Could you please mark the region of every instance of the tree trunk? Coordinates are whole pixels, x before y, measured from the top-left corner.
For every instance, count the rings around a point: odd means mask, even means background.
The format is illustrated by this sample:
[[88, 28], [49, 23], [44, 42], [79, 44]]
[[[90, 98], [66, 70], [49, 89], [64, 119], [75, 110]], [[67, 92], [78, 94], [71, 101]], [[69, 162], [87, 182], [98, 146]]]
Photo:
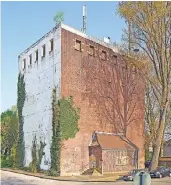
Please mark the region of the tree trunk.
[[159, 157], [160, 155], [161, 145], [163, 138], [165, 127], [165, 118], [166, 110], [164, 110], [164, 113], [162, 115], [162, 119], [160, 121], [159, 125], [160, 125], [156, 136], [157, 136], [155, 141], [154, 144], [154, 149], [153, 151], [151, 165], [150, 170], [155, 170], [158, 166]]
[[163, 138], [161, 143], [160, 156], [158, 157], [163, 157], [163, 152], [164, 140], [164, 135], [163, 133]]

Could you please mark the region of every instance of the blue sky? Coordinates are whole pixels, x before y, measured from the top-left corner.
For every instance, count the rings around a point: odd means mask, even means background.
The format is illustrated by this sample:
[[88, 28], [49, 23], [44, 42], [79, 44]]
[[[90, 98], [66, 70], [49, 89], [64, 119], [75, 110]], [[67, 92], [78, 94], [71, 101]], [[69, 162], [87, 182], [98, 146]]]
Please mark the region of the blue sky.
[[59, 11], [64, 11], [64, 23], [69, 25], [75, 28], [80, 30], [82, 27], [82, 7], [84, 4], [87, 5], [87, 34], [102, 39], [106, 36], [111, 38], [112, 41], [120, 42], [122, 34], [122, 30], [125, 26], [125, 23], [116, 13], [117, 2], [83, 2], [78, 2], [2, 2], [2, 40], [1, 77], [2, 81], [1, 92], [1, 111], [5, 110], [16, 104], [17, 100], [17, 89], [18, 67], [18, 55], [37, 40], [41, 37], [47, 32], [55, 25], [53, 19], [54, 15]]

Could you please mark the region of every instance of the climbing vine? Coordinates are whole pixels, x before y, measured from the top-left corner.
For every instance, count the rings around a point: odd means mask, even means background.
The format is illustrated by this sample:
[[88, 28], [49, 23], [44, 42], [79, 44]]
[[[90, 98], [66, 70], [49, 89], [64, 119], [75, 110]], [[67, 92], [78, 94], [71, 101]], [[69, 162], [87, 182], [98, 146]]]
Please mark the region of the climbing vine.
[[46, 145], [44, 142], [40, 141], [40, 147], [38, 151], [38, 169], [40, 172], [40, 167], [41, 163], [44, 153], [44, 148]]
[[52, 142], [50, 150], [51, 154], [51, 162], [50, 175], [55, 176], [60, 175], [60, 155], [61, 143], [61, 139], [60, 124], [58, 119], [57, 102], [56, 93], [56, 89], [53, 89], [52, 98], [52, 127], [53, 133], [52, 138]]
[[46, 144], [44, 142], [40, 141], [40, 145], [38, 150], [37, 143], [36, 134], [33, 139], [32, 150], [32, 161], [29, 165], [29, 170], [32, 172], [36, 172], [40, 171], [40, 167], [43, 155], [44, 155], [44, 152], [43, 151]]
[[36, 134], [33, 139], [32, 146], [32, 161], [29, 165], [29, 168], [31, 172], [37, 172], [38, 170], [38, 166], [37, 151], [37, 146], [36, 142], [37, 144], [36, 136]]
[[25, 92], [25, 88], [24, 75], [20, 74], [19, 73], [18, 80], [18, 87], [17, 91], [18, 95], [17, 100], [18, 116], [19, 120], [19, 127], [17, 143], [16, 148], [16, 161], [15, 163], [16, 167], [20, 168], [24, 166], [24, 160], [25, 152], [24, 135], [23, 126], [24, 122], [23, 113], [23, 108], [25, 100], [26, 93]]
[[52, 110], [53, 114], [52, 121], [52, 125], [53, 131], [51, 149], [51, 162], [50, 175], [60, 175], [60, 158], [61, 146], [61, 142], [62, 140], [66, 140], [70, 138], [74, 138], [76, 134], [79, 130], [78, 126], [79, 114], [79, 109], [74, 108], [73, 105], [73, 101], [72, 97], [70, 97], [67, 99], [65, 99], [63, 98], [58, 101], [57, 102], [56, 93], [56, 89], [53, 89], [52, 102]]
[[66, 140], [70, 138], [74, 138], [76, 134], [79, 130], [78, 126], [79, 114], [80, 110], [78, 108], [74, 108], [73, 105], [73, 99], [71, 96], [67, 99], [62, 98], [62, 99], [58, 101], [58, 110], [59, 120], [61, 127], [61, 138], [62, 140]]

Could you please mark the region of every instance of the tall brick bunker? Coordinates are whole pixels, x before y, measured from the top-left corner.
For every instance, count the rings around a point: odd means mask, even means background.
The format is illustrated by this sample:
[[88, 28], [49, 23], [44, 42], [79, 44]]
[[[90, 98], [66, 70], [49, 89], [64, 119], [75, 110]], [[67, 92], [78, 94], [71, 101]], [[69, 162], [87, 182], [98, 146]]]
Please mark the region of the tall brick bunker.
[[103, 173], [123, 171], [127, 171], [134, 168], [144, 168], [144, 102], [145, 92], [144, 94], [145, 85], [140, 72], [131, 61], [131, 59], [119, 53], [109, 41], [104, 42], [89, 36], [82, 32], [63, 24], [59, 24], [26, 50], [19, 55], [19, 72], [24, 75], [26, 98], [23, 109], [24, 125], [25, 159], [25, 166], [28, 166], [32, 160], [32, 144], [35, 133], [38, 143], [40, 139], [45, 142], [44, 154], [41, 163], [41, 168], [45, 170], [49, 170], [51, 163], [50, 150], [52, 138], [52, 91], [56, 87], [57, 99], [73, 96], [74, 107], [80, 108], [80, 118], [78, 122], [79, 130], [74, 138], [62, 141], [60, 161], [60, 175], [79, 175], [88, 169], [94, 167], [100, 169]]

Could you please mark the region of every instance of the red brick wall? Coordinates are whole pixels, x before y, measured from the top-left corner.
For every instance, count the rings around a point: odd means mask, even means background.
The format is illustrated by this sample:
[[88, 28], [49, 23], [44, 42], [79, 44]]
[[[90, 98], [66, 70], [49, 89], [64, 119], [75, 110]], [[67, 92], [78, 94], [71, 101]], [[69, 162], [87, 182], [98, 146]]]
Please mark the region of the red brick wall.
[[[127, 163], [125, 164], [118, 164], [117, 161], [118, 160], [117, 156], [117, 152], [121, 152], [118, 150], [119, 151], [109, 150], [103, 150], [102, 154], [103, 160], [103, 173], [115, 172], [124, 171], [122, 172], [127, 171], [129, 171], [136, 168], [136, 164], [134, 160], [133, 162], [134, 156], [134, 152], [133, 150], [128, 152], [127, 159]], [[124, 158], [121, 158], [121, 160], [124, 160]]]
[[[74, 174], [79, 174], [89, 167], [89, 159], [88, 146], [92, 136], [93, 131], [98, 130], [96, 131], [114, 132], [121, 129], [120, 122], [120, 118], [117, 113], [112, 112], [115, 107], [109, 100], [107, 96], [113, 92], [112, 88], [115, 86], [113, 82], [112, 74], [116, 75], [116, 65], [114, 65], [113, 51], [98, 44], [63, 29], [62, 28], [61, 37], [61, 67], [62, 71], [61, 84], [61, 92], [63, 97], [73, 96], [75, 106], [80, 108], [80, 116], [79, 125], [80, 131], [77, 133], [75, 138], [63, 142], [63, 148], [61, 152], [61, 175]], [[144, 117], [144, 86], [140, 77], [136, 73], [134, 76], [137, 82], [134, 93], [132, 97], [136, 103], [135, 110], [132, 114], [128, 115], [132, 118], [131, 124], [127, 125], [127, 136], [140, 150], [139, 156], [142, 166], [144, 162]], [[117, 67], [121, 74], [125, 74], [124, 71], [125, 71], [123, 57], [118, 55], [117, 59], [120, 67]], [[123, 112], [122, 106], [124, 101], [120, 94], [121, 93], [116, 93], [115, 104], [117, 99], [119, 102], [118, 108], [119, 107], [121, 112]], [[88, 52], [89, 44], [95, 45], [96, 51], [95, 57], [89, 55]], [[82, 41], [82, 52], [75, 50], [75, 39], [78, 39]], [[107, 53], [107, 61], [101, 60], [99, 54], [103, 48]], [[106, 112], [111, 114], [109, 116], [105, 116]], [[115, 83], [120, 80], [116, 78]], [[133, 109], [134, 105], [129, 106]], [[123, 75], [121, 78], [126, 79]], [[108, 89], [111, 85], [111, 89]], [[104, 109], [107, 108], [107, 111]], [[112, 118], [110, 118], [112, 114]]]

